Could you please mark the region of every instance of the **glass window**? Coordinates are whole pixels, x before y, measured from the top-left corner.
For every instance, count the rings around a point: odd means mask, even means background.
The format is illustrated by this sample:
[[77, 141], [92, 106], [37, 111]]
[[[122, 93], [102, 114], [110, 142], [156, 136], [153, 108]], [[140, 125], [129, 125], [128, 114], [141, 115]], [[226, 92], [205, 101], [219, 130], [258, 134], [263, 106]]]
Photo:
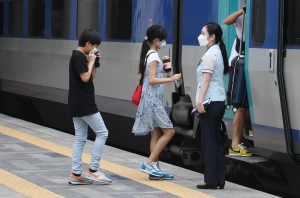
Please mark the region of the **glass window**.
[[266, 29], [266, 0], [253, 0], [252, 17], [253, 15], [252, 22], [252, 41], [254, 45], [259, 46], [263, 45], [265, 39]]
[[4, 19], [4, 2], [0, 2], [0, 35], [3, 35], [3, 31]]
[[107, 4], [106, 35], [107, 39], [131, 40], [132, 20], [132, 0], [109, 0], [108, 2], [107, 0]]
[[29, 36], [34, 37], [44, 37], [45, 19], [45, 0], [30, 0], [29, 2], [29, 6], [28, 27], [28, 32]]
[[70, 27], [70, 0], [52, 0], [51, 22], [51, 33], [52, 37], [64, 38], [68, 38], [69, 37]]
[[90, 28], [98, 31], [99, 10], [99, 0], [78, 0], [77, 13], [77, 37], [79, 38], [84, 29]]
[[9, 35], [12, 36], [16, 36], [20, 37], [22, 36], [23, 26], [23, 1], [21, 0], [13, 0], [9, 1]]
[[299, 13], [300, 5], [300, 1], [298, 0], [287, 0], [289, 1], [284, 1], [284, 45], [300, 45], [300, 11]]

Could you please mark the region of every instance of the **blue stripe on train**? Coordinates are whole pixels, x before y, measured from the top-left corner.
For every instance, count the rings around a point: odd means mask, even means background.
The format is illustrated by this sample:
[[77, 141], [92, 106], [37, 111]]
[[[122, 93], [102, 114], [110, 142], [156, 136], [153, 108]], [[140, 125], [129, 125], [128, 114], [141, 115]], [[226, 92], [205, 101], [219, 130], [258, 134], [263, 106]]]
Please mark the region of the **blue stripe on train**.
[[[270, 139], [270, 140], [285, 141], [284, 130], [285, 129], [273, 127], [261, 125], [256, 124], [252, 124], [253, 132], [254, 136], [257, 135]], [[296, 143], [300, 143], [300, 130], [293, 129], [291, 130], [292, 136], [292, 141]]]
[[183, 7], [182, 30], [182, 44], [185, 45], [194, 45], [198, 46], [199, 44], [197, 38], [201, 32], [202, 27], [208, 22], [212, 21], [214, 22], [218, 22], [218, 6], [219, 0], [209, 0], [211, 1], [203, 0], [185, 0], [184, 3]]

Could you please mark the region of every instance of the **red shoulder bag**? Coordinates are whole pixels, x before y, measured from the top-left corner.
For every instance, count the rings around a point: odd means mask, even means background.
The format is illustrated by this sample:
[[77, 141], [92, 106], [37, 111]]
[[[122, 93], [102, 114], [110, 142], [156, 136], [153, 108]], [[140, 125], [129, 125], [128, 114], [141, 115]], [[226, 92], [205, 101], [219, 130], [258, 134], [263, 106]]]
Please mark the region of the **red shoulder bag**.
[[[138, 106], [139, 105], [142, 93], [142, 87], [143, 85], [142, 81], [143, 83], [144, 74], [142, 74], [139, 85], [137, 87], [133, 93], [132, 96], [132, 103]], [[149, 53], [146, 57], [145, 64], [144, 62], [144, 67], [146, 67], [147, 60], [148, 58], [151, 53], [155, 53], [153, 52]]]

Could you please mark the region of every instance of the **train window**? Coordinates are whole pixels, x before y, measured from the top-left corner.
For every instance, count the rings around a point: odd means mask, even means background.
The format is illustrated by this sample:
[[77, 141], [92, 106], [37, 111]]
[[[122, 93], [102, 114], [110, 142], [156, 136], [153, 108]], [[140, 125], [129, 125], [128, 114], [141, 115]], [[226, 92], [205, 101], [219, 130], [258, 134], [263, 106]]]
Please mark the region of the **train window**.
[[8, 28], [10, 37], [11, 36], [16, 36], [21, 37], [23, 32], [23, 1], [21, 0], [13, 0], [9, 1], [9, 28]]
[[4, 20], [4, 2], [0, 2], [0, 35], [3, 35], [3, 28], [4, 22], [3, 24]]
[[70, 0], [52, 0], [51, 22], [51, 33], [52, 37], [64, 38], [68, 38], [69, 37], [70, 27]]
[[108, 2], [107, 0], [106, 30], [106, 35], [107, 39], [129, 40], [131, 39], [132, 21], [132, 0], [109, 0]]
[[28, 14], [29, 12], [28, 21], [28, 35], [34, 37], [44, 37], [45, 19], [45, 0], [30, 0], [29, 3], [29, 8]]
[[300, 11], [299, 13], [300, 5], [300, 1], [298, 0], [289, 0], [284, 2], [284, 45], [300, 45]]
[[79, 38], [84, 29], [91, 28], [97, 30], [98, 30], [99, 10], [99, 0], [78, 0], [77, 13], [77, 37]]
[[252, 14], [253, 18], [252, 19], [252, 41], [254, 45], [259, 46], [263, 45], [265, 39], [266, 29], [266, 1], [264, 0], [253, 0], [253, 5]]

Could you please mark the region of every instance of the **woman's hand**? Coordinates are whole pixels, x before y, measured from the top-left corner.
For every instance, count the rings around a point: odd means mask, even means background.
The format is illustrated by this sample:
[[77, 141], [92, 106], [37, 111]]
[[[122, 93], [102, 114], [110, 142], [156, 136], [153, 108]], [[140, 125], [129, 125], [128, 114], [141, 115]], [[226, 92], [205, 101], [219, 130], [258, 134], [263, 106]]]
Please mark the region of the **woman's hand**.
[[202, 114], [206, 113], [205, 109], [204, 108], [203, 104], [198, 102], [196, 108], [199, 113]]
[[180, 80], [181, 78], [181, 72], [180, 74], [176, 74], [173, 76], [171, 78], [173, 82], [177, 80]]

